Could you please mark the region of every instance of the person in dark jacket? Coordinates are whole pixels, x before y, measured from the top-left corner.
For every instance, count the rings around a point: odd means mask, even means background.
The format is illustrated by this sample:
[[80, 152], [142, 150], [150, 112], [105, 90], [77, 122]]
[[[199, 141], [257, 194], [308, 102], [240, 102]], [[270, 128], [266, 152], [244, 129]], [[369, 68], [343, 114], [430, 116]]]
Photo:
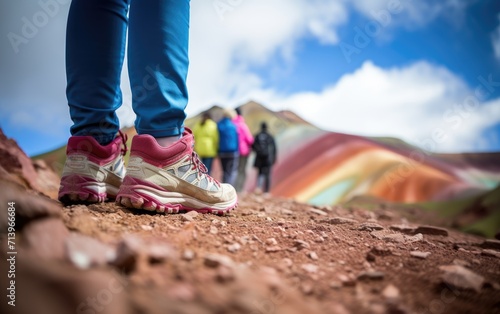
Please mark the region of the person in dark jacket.
[[234, 185], [237, 177], [239, 154], [239, 143], [237, 127], [231, 120], [235, 114], [230, 110], [225, 110], [224, 117], [217, 123], [219, 134], [219, 147], [218, 154], [221, 164], [223, 173], [222, 182]]
[[271, 181], [271, 175], [272, 167], [276, 161], [277, 151], [275, 141], [272, 135], [268, 133], [267, 128], [266, 122], [262, 122], [260, 132], [255, 135], [254, 140], [252, 147], [253, 150], [256, 154], [254, 165], [254, 167], [258, 169], [257, 188], [266, 193], [268, 193], [270, 189]]

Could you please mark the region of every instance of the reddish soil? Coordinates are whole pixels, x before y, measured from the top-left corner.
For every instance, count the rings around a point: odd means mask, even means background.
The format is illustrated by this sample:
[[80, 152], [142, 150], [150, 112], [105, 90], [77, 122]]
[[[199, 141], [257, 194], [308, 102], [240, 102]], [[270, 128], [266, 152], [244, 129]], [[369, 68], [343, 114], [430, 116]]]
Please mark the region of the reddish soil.
[[[2, 313], [500, 313], [500, 243], [446, 229], [415, 229], [418, 225], [410, 223], [398, 213], [386, 208], [370, 211], [337, 207], [315, 208], [286, 199], [253, 194], [241, 196], [239, 208], [227, 216], [181, 214], [177, 215], [162, 215], [130, 211], [113, 203], [64, 207], [59, 214], [49, 211], [46, 215], [29, 221], [17, 234], [19, 253], [17, 257], [17, 296], [15, 308], [8, 306], [5, 297], [0, 306]], [[476, 290], [468, 288], [458, 278], [455, 284], [443, 280], [444, 272], [439, 266], [459, 264], [484, 278]], [[410, 251], [431, 252], [426, 258], [413, 257]], [[2, 269], [6, 269], [5, 259], [2, 255]], [[2, 287], [7, 284], [2, 274]], [[4, 233], [2, 247], [6, 247]]]

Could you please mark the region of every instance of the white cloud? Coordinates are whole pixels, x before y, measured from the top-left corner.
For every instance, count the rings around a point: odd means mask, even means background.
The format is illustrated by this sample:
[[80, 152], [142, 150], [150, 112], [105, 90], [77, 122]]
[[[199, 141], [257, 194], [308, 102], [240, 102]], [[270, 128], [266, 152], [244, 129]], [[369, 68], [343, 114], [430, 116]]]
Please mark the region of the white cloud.
[[327, 130], [371, 136], [394, 136], [413, 144], [433, 151], [450, 152], [486, 149], [483, 145], [479, 145], [484, 130], [500, 122], [500, 98], [486, 103], [482, 103], [484, 90], [477, 95], [475, 89], [471, 89], [457, 76], [446, 69], [424, 62], [419, 62], [403, 68], [382, 69], [368, 61], [354, 73], [345, 75], [335, 84], [318, 93], [299, 93], [285, 97], [269, 94], [261, 98], [277, 109], [291, 109], [306, 119]]

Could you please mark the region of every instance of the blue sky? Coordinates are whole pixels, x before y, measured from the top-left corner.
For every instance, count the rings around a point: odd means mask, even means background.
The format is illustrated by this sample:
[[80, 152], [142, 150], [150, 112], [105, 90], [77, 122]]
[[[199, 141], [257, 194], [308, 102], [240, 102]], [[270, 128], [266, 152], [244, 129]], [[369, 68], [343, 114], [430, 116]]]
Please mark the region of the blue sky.
[[[500, 151], [500, 25], [500, 3], [494, 0], [474, 1], [447, 0], [439, 1], [387, 0], [295, 0], [263, 0], [217, 1], [192, 0], [190, 52], [191, 61], [188, 82], [190, 93], [189, 116], [216, 104], [236, 106], [253, 99], [275, 110], [290, 109], [321, 127], [334, 131], [372, 136], [393, 136], [437, 152]], [[0, 125], [7, 135], [15, 139], [28, 154], [33, 155], [61, 146], [66, 142], [71, 124], [65, 99], [64, 45], [65, 25], [69, 5], [67, 0], [49, 0], [35, 1], [0, 1], [2, 43], [0, 49]], [[23, 23], [44, 11], [42, 3], [52, 3], [57, 9], [28, 41], [15, 47], [9, 39], [9, 34], [22, 35]], [[135, 117], [130, 107], [130, 89], [127, 83], [128, 75], [124, 70], [122, 86], [125, 103], [119, 111], [122, 125], [131, 125]], [[359, 30], [363, 31], [366, 46], [355, 45]], [[343, 52], [342, 47], [357, 49], [348, 59]], [[390, 20], [379, 20], [381, 14]], [[483, 83], [489, 80], [494, 82], [488, 86]], [[392, 14], [389, 8], [398, 8]]]

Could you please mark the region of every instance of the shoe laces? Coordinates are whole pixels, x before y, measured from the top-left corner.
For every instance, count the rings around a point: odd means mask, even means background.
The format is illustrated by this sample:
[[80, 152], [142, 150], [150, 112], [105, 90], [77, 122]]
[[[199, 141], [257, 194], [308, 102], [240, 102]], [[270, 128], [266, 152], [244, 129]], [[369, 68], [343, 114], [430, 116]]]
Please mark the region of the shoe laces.
[[213, 182], [218, 186], [220, 186], [220, 183], [218, 181], [208, 174], [208, 170], [204, 164], [201, 161], [198, 154], [193, 150], [192, 152], [193, 170], [198, 170], [198, 178], [200, 178], [200, 173], [206, 174], [205, 175], [209, 181]]
[[123, 147], [121, 150], [121, 152], [123, 156], [127, 153], [128, 149], [127, 145], [128, 135], [120, 130], [118, 131], [120, 136], [122, 141]]

